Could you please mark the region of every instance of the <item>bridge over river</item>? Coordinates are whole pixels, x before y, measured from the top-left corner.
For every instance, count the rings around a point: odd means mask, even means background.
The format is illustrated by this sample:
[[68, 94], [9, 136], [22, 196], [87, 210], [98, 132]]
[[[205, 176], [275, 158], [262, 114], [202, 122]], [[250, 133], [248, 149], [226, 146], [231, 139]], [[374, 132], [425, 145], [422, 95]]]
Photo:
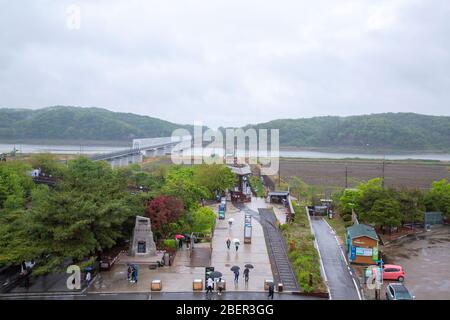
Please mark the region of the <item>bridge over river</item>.
[[[132, 148], [116, 151], [114, 152], [98, 154], [90, 157], [93, 161], [106, 161], [110, 163], [112, 167], [117, 167], [126, 166], [133, 163], [139, 163], [143, 161], [143, 156], [159, 156], [168, 155], [172, 153], [174, 147], [182, 142], [190, 145], [192, 138], [191, 136], [177, 136], [173, 137], [146, 138], [142, 139], [134, 139], [132, 143]], [[183, 149], [178, 148], [178, 152]]]

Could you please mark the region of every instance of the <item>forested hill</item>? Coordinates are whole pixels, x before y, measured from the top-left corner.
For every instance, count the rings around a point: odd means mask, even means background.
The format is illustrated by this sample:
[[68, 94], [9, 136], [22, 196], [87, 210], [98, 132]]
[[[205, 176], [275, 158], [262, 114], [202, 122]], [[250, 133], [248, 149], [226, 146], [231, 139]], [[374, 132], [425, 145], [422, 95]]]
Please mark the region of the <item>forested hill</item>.
[[359, 150], [382, 151], [396, 150], [401, 151], [450, 151], [450, 117], [438, 116], [430, 116], [411, 113], [385, 113], [378, 114], [343, 117], [330, 116], [298, 119], [281, 119], [255, 125], [249, 125], [244, 128], [255, 128], [280, 129], [280, 146], [286, 146], [308, 148], [352, 149]]
[[[450, 152], [450, 117], [421, 115], [412, 113], [386, 113], [378, 114], [343, 117], [327, 116], [321, 117], [294, 119], [281, 119], [244, 127], [244, 129], [252, 128], [280, 129], [280, 143], [282, 147], [318, 148], [334, 150], [376, 151], [380, 152], [389, 151], [437, 151]], [[170, 136], [173, 130], [180, 128], [185, 128], [192, 132], [192, 125], [180, 125], [155, 118], [128, 113], [119, 113], [97, 108], [66, 107], [58, 106], [35, 110], [23, 109], [0, 109], [0, 139], [6, 140], [23, 139], [35, 139], [126, 141], [136, 138]]]
[[37, 110], [21, 109], [0, 109], [0, 139], [56, 139], [79, 140], [100, 140], [129, 141], [134, 138], [146, 138], [168, 136], [172, 135], [172, 131], [178, 128], [185, 128], [190, 130], [191, 126], [177, 124], [155, 118], [128, 113], [118, 113], [99, 108], [89, 108], [56, 106]]

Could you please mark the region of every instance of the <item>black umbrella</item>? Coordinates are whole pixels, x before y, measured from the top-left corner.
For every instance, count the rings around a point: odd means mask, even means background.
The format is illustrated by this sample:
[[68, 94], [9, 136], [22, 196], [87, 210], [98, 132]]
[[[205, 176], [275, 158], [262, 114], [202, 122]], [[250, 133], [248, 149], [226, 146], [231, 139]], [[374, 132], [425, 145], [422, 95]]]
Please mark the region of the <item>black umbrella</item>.
[[245, 268], [248, 268], [251, 269], [255, 267], [251, 264], [247, 264], [246, 263]]
[[222, 277], [222, 273], [218, 271], [213, 271], [215, 272], [212, 272], [209, 276], [213, 279]]
[[235, 272], [240, 270], [240, 267], [238, 266], [233, 266], [232, 268], [231, 266], [231, 271]]

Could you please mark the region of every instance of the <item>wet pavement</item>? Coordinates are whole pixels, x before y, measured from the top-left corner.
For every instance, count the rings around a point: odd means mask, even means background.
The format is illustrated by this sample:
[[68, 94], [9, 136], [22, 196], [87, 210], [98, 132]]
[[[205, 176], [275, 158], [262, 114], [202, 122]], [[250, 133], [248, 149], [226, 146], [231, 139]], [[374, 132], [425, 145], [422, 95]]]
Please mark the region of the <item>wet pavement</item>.
[[[226, 290], [221, 299], [264, 299], [265, 295], [264, 284], [265, 280], [273, 279], [273, 274], [265, 237], [259, 218], [258, 209], [272, 207], [261, 198], [253, 198], [251, 203], [246, 203], [240, 208], [234, 207], [231, 203], [227, 203], [226, 220], [217, 220], [212, 241], [212, 251], [210, 255], [210, 244], [198, 244], [204, 248], [194, 264], [191, 258], [190, 251], [185, 248], [178, 250], [172, 266], [166, 266], [151, 270], [148, 265], [140, 265], [138, 283], [130, 283], [127, 279], [126, 264], [116, 263], [110, 271], [102, 272], [95, 278], [86, 294], [66, 294], [62, 292], [54, 292], [54, 294], [46, 294], [45, 290], [37, 290], [32, 294], [20, 296], [18, 291], [17, 299], [33, 299], [38, 297], [44, 299], [90, 299], [90, 297], [97, 299], [111, 299], [115, 297], [119, 299], [148, 299], [152, 280], [162, 280], [162, 292], [158, 293], [153, 292], [151, 296], [163, 299], [175, 299], [181, 297], [180, 299], [203, 298], [204, 292], [192, 292], [192, 284], [194, 279], [204, 279], [206, 266], [214, 266], [217, 271], [223, 272], [223, 278], [226, 282]], [[251, 243], [244, 243], [244, 222], [246, 213], [252, 213], [252, 236]], [[244, 283], [242, 275], [244, 267], [248, 262], [256, 267], [251, 270], [248, 284]], [[241, 268], [239, 283], [234, 284], [234, 275], [230, 268], [235, 265]], [[240, 245], [237, 251], [233, 245], [227, 250], [226, 243], [227, 238], [240, 240]], [[284, 299], [316, 299], [311, 297], [294, 296], [284, 292], [279, 298]], [[228, 220], [231, 216], [234, 220], [231, 229], [228, 225]], [[217, 205], [213, 204], [212, 208], [217, 212]]]
[[342, 300], [360, 300], [360, 296], [358, 295], [358, 291], [355, 286], [354, 280], [347, 265], [340, 246], [339, 246], [334, 232], [322, 218], [312, 218], [311, 222], [319, 248], [328, 285], [330, 291], [331, 299]]
[[[251, 243], [244, 243], [244, 227], [245, 213], [228, 202], [225, 216], [225, 220], [217, 220], [212, 241], [212, 252], [209, 260], [209, 252], [200, 256], [193, 265], [189, 249], [178, 250], [172, 266], [165, 266], [152, 270], [142, 264], [139, 270], [138, 283], [131, 283], [127, 281], [126, 265], [116, 263], [110, 271], [101, 273], [90, 287], [89, 293], [100, 293], [133, 292], [149, 292], [152, 280], [162, 280], [162, 291], [167, 293], [192, 292], [193, 279], [205, 279], [205, 266], [212, 266], [223, 274], [223, 278], [226, 282], [226, 291], [256, 291], [264, 292], [264, 283], [266, 279], [274, 279], [262, 227], [256, 218], [252, 219], [252, 236]], [[242, 273], [246, 263], [253, 264], [255, 268], [251, 270], [248, 284], [244, 283]], [[225, 242], [227, 238], [240, 240], [240, 245], [237, 252], [233, 245], [228, 250]], [[234, 273], [229, 269], [235, 265], [241, 267], [240, 278], [237, 284], [234, 283]], [[248, 204], [249, 207], [267, 206], [263, 200], [255, 198], [254, 202]], [[210, 250], [210, 244], [197, 244], [196, 247], [205, 246], [201, 252]], [[235, 219], [230, 229], [228, 225], [229, 217]], [[210, 206], [217, 212], [218, 204]]]
[[[0, 297], [0, 300], [180, 300], [184, 301], [191, 300], [232, 300], [236, 301], [251, 300], [267, 300], [267, 293], [263, 292], [224, 292], [220, 297], [216, 292], [211, 295], [206, 295], [205, 292], [182, 292], [178, 293], [172, 292], [165, 292], [157, 293], [147, 292], [137, 293], [131, 292], [119, 293], [93, 293], [74, 295], [53, 295], [41, 296], [37, 295], [33, 296]], [[274, 300], [325, 300], [325, 299], [309, 296], [294, 295], [287, 293], [274, 293]]]
[[[267, 279], [273, 279], [273, 275], [262, 227], [255, 216], [252, 217], [252, 234], [251, 243], [244, 243], [244, 226], [245, 214], [249, 212], [249, 209], [255, 206], [268, 206], [262, 201], [257, 198], [253, 198], [251, 203], [245, 204], [238, 208], [234, 207], [231, 203], [227, 203], [227, 208], [224, 220], [217, 220], [212, 245], [212, 249], [211, 265], [217, 270], [223, 273], [223, 277], [227, 284], [227, 290], [240, 291], [244, 290], [253, 291], [264, 291], [264, 281]], [[246, 263], [252, 264], [255, 268], [250, 271], [249, 281], [247, 287], [241, 277]], [[233, 281], [234, 275], [230, 268], [235, 265], [240, 266], [240, 279], [237, 285]], [[240, 240], [240, 245], [237, 251], [233, 245], [227, 250], [226, 241], [227, 238]], [[235, 219], [230, 229], [228, 222], [229, 217]]]
[[[417, 299], [450, 300], [450, 226], [437, 226], [432, 226], [432, 230], [428, 232], [424, 232], [417, 235], [407, 237], [381, 248], [387, 257], [387, 262], [400, 265], [404, 268], [406, 275], [404, 284]], [[389, 282], [385, 281], [383, 285], [382, 298], [385, 296], [385, 288]]]

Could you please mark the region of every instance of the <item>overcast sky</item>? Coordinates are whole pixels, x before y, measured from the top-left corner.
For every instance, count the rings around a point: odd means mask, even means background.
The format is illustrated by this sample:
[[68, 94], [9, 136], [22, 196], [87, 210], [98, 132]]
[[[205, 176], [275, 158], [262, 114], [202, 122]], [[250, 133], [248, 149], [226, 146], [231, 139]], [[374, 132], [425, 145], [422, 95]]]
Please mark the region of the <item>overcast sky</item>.
[[0, 0], [0, 106], [35, 108], [55, 105], [95, 106], [117, 111], [138, 113], [181, 123], [200, 121], [212, 127], [241, 125], [281, 118], [296, 118], [320, 115], [347, 115], [386, 112], [412, 112], [450, 116], [450, 0], [318, 0], [312, 1], [290, 0], [236, 0], [80, 1], [6, 1]]

